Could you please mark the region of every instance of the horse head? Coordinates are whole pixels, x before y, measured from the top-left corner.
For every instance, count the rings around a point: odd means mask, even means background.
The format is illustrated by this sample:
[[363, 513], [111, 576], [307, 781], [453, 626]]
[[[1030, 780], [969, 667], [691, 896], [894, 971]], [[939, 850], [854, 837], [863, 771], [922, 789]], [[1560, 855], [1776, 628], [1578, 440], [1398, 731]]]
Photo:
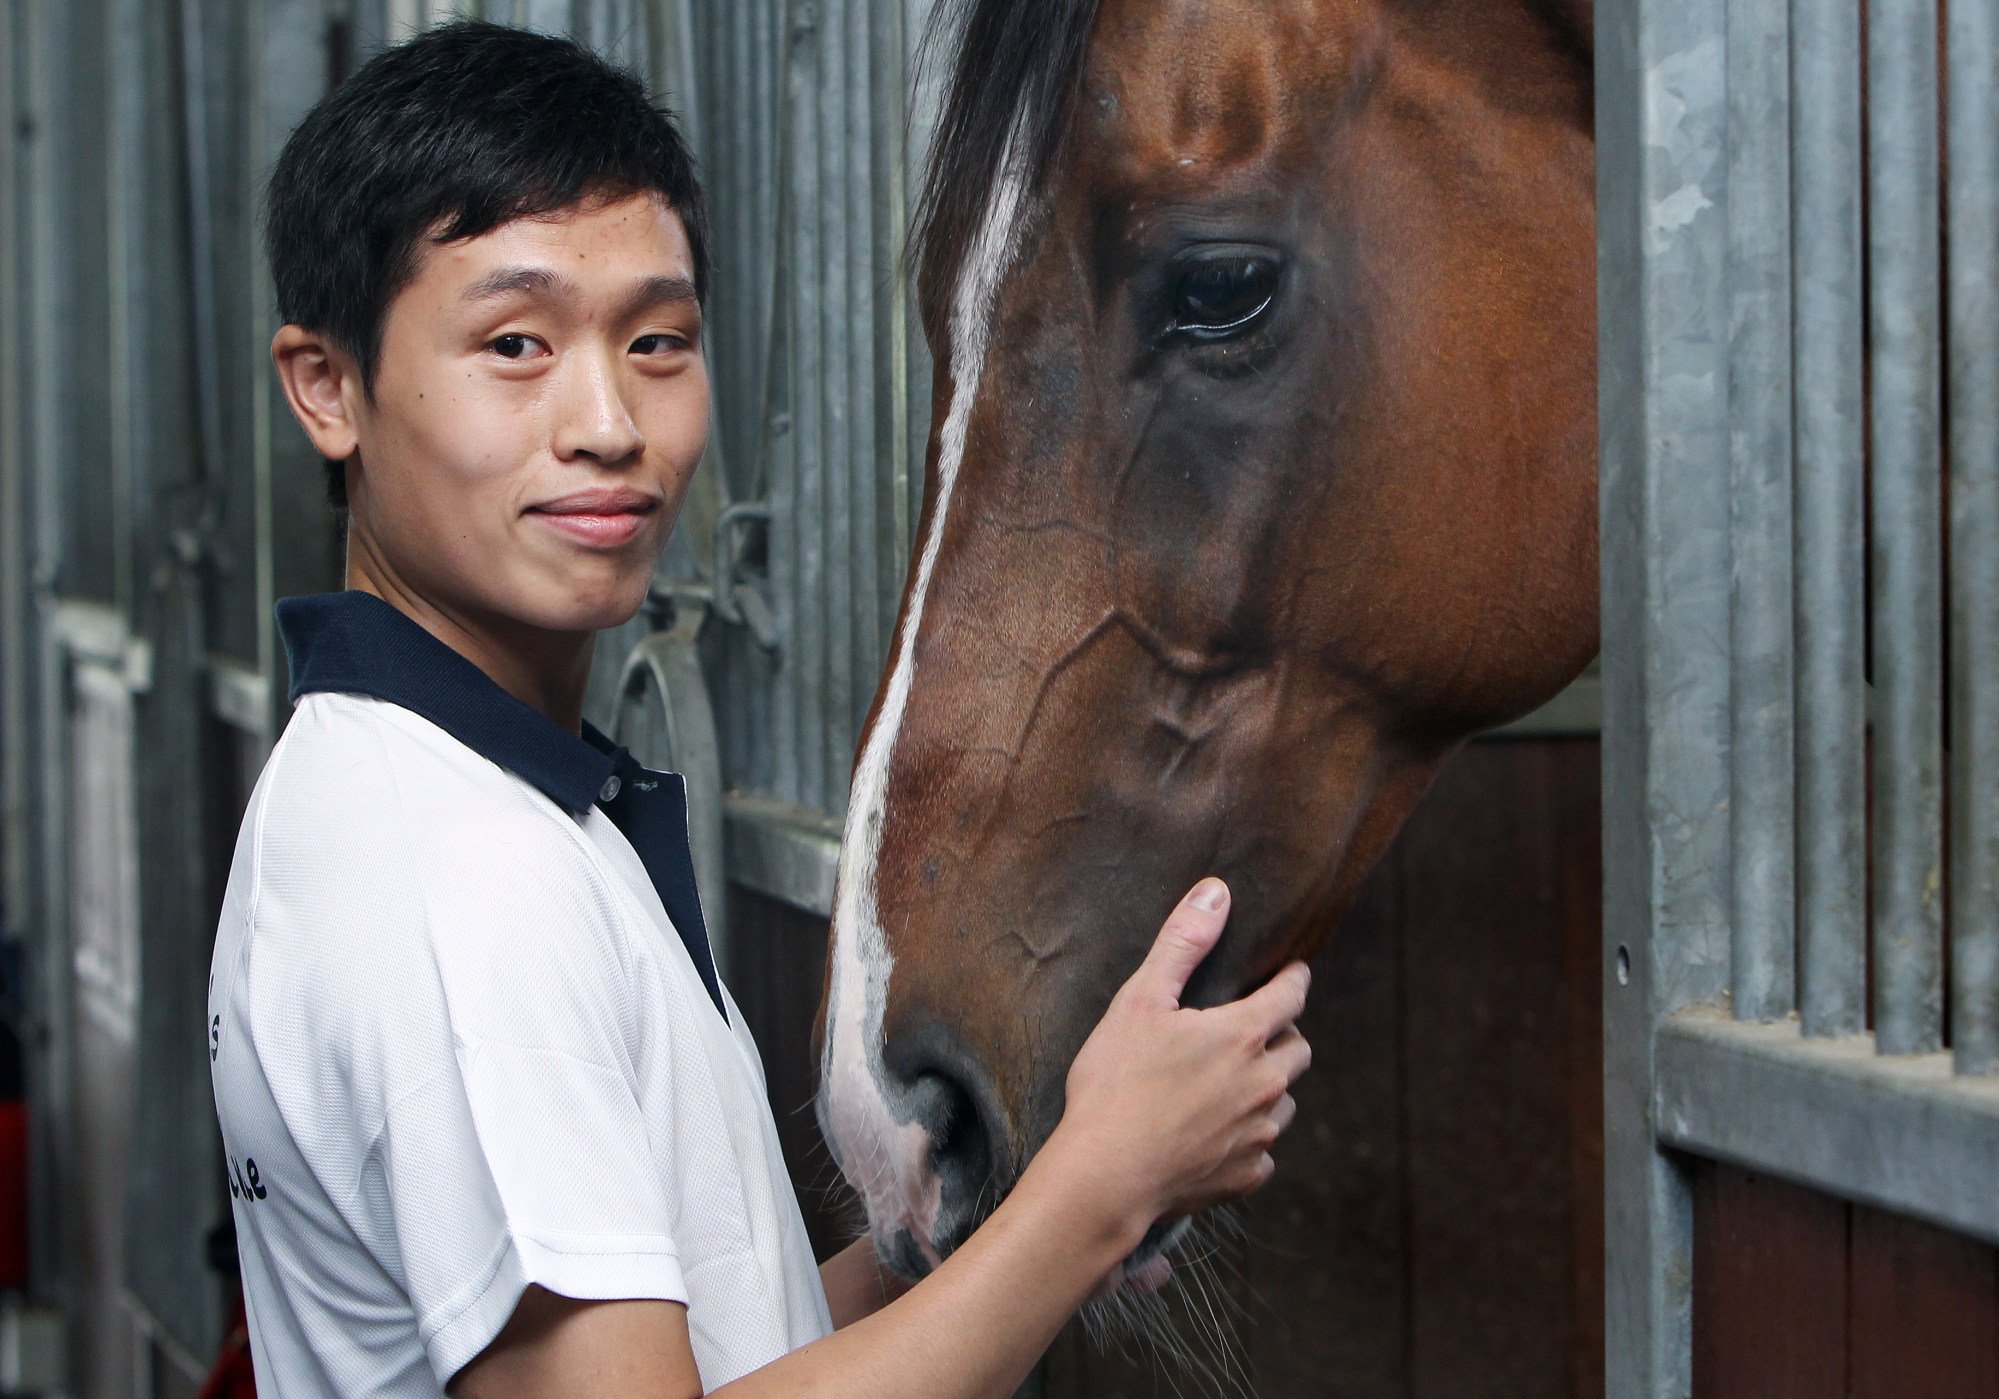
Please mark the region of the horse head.
[[1319, 943], [1449, 754], [1470, 734], [1541, 704], [1585, 666], [1596, 645], [1594, 258], [1589, 19], [1550, 0], [968, 0], [919, 225], [919, 291], [936, 370], [925, 506], [893, 648], [857, 760], [839, 878], [823, 1025], [821, 1126], [868, 1209], [883, 1257], [914, 1274], [949, 1252], [988, 1213], [1059, 1119], [1070, 1059], [1181, 893], [1202, 874], [1221, 874], [1236, 895], [1230, 929], [1188, 990], [1197, 1004], [1232, 998]]

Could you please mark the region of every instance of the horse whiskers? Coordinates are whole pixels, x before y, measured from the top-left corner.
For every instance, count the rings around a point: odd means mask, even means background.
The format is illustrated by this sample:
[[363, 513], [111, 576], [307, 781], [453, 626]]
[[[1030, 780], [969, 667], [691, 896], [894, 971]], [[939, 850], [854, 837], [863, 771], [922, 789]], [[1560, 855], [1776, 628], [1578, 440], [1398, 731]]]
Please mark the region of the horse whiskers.
[[1119, 1292], [1087, 1304], [1081, 1315], [1087, 1336], [1099, 1351], [1115, 1351], [1134, 1364], [1142, 1355], [1153, 1375], [1176, 1395], [1193, 1393], [1254, 1399], [1253, 1380], [1242, 1357], [1239, 1326], [1248, 1313], [1224, 1281], [1220, 1267], [1233, 1267], [1229, 1246], [1219, 1236], [1241, 1234], [1239, 1219], [1203, 1217], [1194, 1221], [1182, 1246], [1174, 1251], [1175, 1282], [1155, 1293]]

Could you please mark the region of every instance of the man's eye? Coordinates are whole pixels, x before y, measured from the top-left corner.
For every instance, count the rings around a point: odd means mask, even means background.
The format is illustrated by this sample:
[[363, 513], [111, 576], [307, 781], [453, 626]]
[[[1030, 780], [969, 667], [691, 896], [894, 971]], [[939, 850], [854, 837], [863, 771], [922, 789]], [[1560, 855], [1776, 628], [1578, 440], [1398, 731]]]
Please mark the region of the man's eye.
[[508, 333], [497, 337], [488, 344], [488, 348], [506, 359], [523, 359], [532, 354], [538, 344], [532, 337], [522, 333]]
[[644, 335], [634, 341], [631, 348], [632, 352], [644, 356], [667, 353], [688, 348], [688, 343], [683, 336], [663, 332]]

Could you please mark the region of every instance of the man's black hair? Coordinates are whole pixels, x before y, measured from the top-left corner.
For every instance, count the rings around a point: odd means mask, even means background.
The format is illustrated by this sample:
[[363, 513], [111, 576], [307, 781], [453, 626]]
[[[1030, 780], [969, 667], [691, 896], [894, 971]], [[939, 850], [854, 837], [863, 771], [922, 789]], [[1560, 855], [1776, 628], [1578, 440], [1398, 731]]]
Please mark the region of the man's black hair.
[[[431, 30], [372, 58], [309, 112], [285, 145], [269, 183], [266, 234], [280, 317], [329, 338], [357, 359], [364, 389], [372, 395], [387, 308], [416, 272], [423, 243], [475, 237], [518, 217], [549, 213], [600, 196], [657, 193], [679, 216], [692, 250], [697, 293], [705, 295], [709, 272], [706, 212], [692, 157], [668, 114], [654, 103], [640, 79], [566, 39], [475, 21], [460, 21]], [[328, 494], [335, 506], [346, 505], [341, 465], [328, 463]]]

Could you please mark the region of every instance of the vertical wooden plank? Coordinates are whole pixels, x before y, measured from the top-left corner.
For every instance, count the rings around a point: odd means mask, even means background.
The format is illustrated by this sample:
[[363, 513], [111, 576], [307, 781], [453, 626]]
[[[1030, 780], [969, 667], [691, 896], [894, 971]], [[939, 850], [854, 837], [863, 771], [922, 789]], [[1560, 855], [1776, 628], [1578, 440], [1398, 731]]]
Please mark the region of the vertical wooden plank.
[[1411, 1362], [1406, 1341], [1410, 1305], [1406, 1227], [1406, 1119], [1403, 1098], [1408, 1067], [1399, 1035], [1407, 998], [1403, 969], [1409, 891], [1403, 846], [1389, 856], [1316, 961], [1314, 1001], [1305, 1023], [1318, 1067], [1299, 1084], [1300, 1117], [1277, 1157], [1280, 1175], [1246, 1213], [1248, 1247], [1241, 1253], [1245, 1296], [1255, 1297], [1244, 1331], [1260, 1395], [1324, 1393], [1327, 1375], [1337, 1375], [1355, 1396], [1399, 1396], [1409, 1392]]
[[1693, 1399], [1839, 1399], [1844, 1396], [1847, 1331], [1846, 1267], [1849, 1205], [1830, 1197], [1728, 1167], [1708, 1164], [1696, 1170], [1694, 1184], [1693, 1329]]
[[[1362, 889], [1346, 919], [1316, 961], [1313, 996], [1300, 1026], [1314, 1046], [1315, 1068], [1298, 1084], [1299, 1120], [1277, 1151], [1278, 1175], [1241, 1212], [1246, 1241], [1227, 1247], [1219, 1261], [1233, 1304], [1241, 1309], [1238, 1352], [1258, 1397], [1324, 1395], [1335, 1375], [1340, 1399], [1406, 1399], [1408, 1368], [1401, 1056], [1402, 845], [1398, 845]], [[1050, 1351], [1048, 1399], [1133, 1399], [1174, 1392], [1142, 1343], [1106, 1353], [1073, 1324]], [[1164, 1364], [1187, 1394], [1209, 1394], [1213, 1388], [1178, 1375]]]
[[823, 1259], [858, 1235], [866, 1225], [861, 1211], [845, 1187], [821, 1137], [812, 1105], [818, 1079], [811, 1032], [822, 988], [828, 923], [823, 919], [733, 884], [728, 909], [733, 955], [728, 985], [759, 1048], [780, 1140], [816, 1255]]
[[1573, 1301], [1570, 1329], [1572, 1399], [1601, 1399], [1605, 1394], [1605, 1306], [1603, 929], [1600, 741], [1590, 740], [1577, 744], [1557, 790], [1569, 805], [1568, 840], [1555, 854], [1564, 908], [1568, 1050], [1565, 1065], [1568, 1098], [1567, 1129], [1571, 1204], [1569, 1231]]
[[[1572, 1067], [1596, 1084], [1600, 1057], [1572, 1066], [1570, 926], [1597, 927], [1597, 885], [1573, 880], [1574, 868], [1594, 869], [1599, 847], [1593, 742], [1548, 740], [1474, 745], [1443, 776], [1425, 809], [1430, 818], [1404, 836], [1407, 1102], [1411, 1290], [1411, 1395], [1418, 1399], [1533, 1399], [1571, 1396], [1580, 1303], [1570, 1242], [1578, 1205], [1570, 1153]], [[1595, 993], [1593, 960], [1585, 984]]]
[[1880, 1211], [1856, 1208], [1853, 1213], [1850, 1286], [1851, 1370], [1847, 1399], [1999, 1399], [1999, 1251], [1985, 1244]]

